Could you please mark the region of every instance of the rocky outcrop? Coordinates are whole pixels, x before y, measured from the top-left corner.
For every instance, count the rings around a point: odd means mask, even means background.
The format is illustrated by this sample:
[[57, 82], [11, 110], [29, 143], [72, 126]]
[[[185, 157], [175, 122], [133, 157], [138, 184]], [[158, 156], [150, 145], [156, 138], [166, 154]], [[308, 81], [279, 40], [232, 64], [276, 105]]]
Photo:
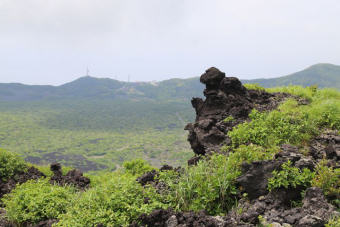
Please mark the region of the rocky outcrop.
[[132, 223], [129, 227], [142, 227], [146, 226], [161, 227], [184, 227], [188, 226], [203, 227], [220, 227], [224, 226], [225, 222], [222, 217], [214, 217], [206, 215], [203, 211], [201, 212], [175, 212], [171, 209], [166, 210], [162, 209], [158, 209], [149, 214], [150, 215], [145, 214], [141, 215], [136, 222]]
[[251, 163], [243, 163], [242, 168], [243, 175], [238, 178], [236, 182], [242, 190], [248, 194], [248, 198], [251, 200], [255, 199], [268, 193], [267, 187], [268, 183], [268, 179], [272, 177], [272, 172], [275, 170], [281, 170], [281, 165], [289, 160], [292, 164], [294, 166], [301, 169], [306, 168], [312, 170], [315, 168], [316, 164], [311, 157], [307, 157], [301, 154], [296, 147], [288, 144], [281, 145], [281, 152], [276, 154], [273, 160], [260, 161], [256, 161]]
[[339, 165], [340, 157], [340, 137], [339, 133], [335, 130], [327, 130], [325, 132], [313, 139], [310, 145], [309, 149], [309, 153], [314, 159], [319, 160], [325, 158], [329, 160], [329, 164], [333, 167], [336, 168], [340, 168], [340, 163]]
[[39, 179], [41, 177], [46, 177], [44, 174], [34, 167], [29, 167], [26, 171], [17, 173], [17, 174], [6, 181], [3, 181], [0, 177], [0, 198], [2, 198], [4, 194], [6, 194], [10, 192], [15, 188], [17, 184], [20, 184], [24, 183], [29, 180], [35, 179]]
[[[240, 193], [239, 193], [237, 205], [223, 217], [215, 217], [207, 215], [203, 212], [175, 212], [170, 209], [166, 210], [160, 209], [148, 214], [143, 214], [131, 226], [157, 226], [161, 227], [180, 226], [206, 226], [251, 227], [258, 226], [260, 216], [264, 217], [262, 221], [277, 227], [286, 226], [301, 227], [314, 226], [324, 226], [330, 217], [339, 215], [334, 206], [328, 202], [320, 188], [303, 186], [299, 185], [294, 188], [280, 188], [268, 191], [268, 179], [271, 178], [274, 170], [280, 171], [284, 163], [290, 161], [291, 165], [300, 169], [308, 168], [313, 171], [321, 159], [326, 158], [330, 167], [339, 168], [340, 138], [338, 132], [329, 130], [312, 140], [309, 145], [305, 144], [304, 153], [300, 152], [298, 147], [287, 144], [281, 145], [280, 150], [272, 160], [258, 161], [242, 164], [242, 174], [235, 180]], [[196, 156], [188, 161], [188, 165], [195, 165], [203, 156], [219, 151], [222, 145], [228, 145], [232, 143], [226, 133], [239, 123], [249, 120], [248, 115], [254, 108], [260, 111], [274, 110], [286, 97], [292, 97], [297, 100], [299, 105], [308, 105], [308, 100], [285, 94], [270, 94], [264, 91], [246, 89], [236, 77], [225, 77], [224, 73], [215, 68], [210, 68], [201, 76], [200, 81], [206, 85], [204, 92], [206, 99], [192, 98], [192, 104], [196, 112], [195, 122], [187, 125], [185, 129], [189, 131], [188, 139]], [[137, 179], [142, 185], [151, 184], [157, 187], [158, 183], [156, 179], [157, 172], [148, 172]], [[163, 190], [168, 190], [167, 186], [163, 184]], [[247, 194], [247, 198], [242, 197], [243, 192]]]
[[269, 223], [277, 223], [277, 226], [296, 226], [300, 227], [323, 226], [328, 221], [330, 217], [340, 215], [333, 206], [327, 202], [320, 188], [311, 187], [307, 189], [301, 207], [292, 208], [286, 202], [292, 199], [291, 196], [295, 194], [293, 190], [285, 190], [285, 189], [273, 191], [265, 196], [261, 196], [251, 203], [244, 200], [239, 201], [238, 209], [242, 209], [243, 211], [240, 215], [235, 212], [230, 212], [225, 218], [227, 226], [238, 226], [246, 223], [252, 226], [256, 226], [259, 222], [259, 216], [261, 216]]
[[50, 180], [51, 183], [55, 183], [63, 186], [66, 185], [72, 185], [80, 189], [84, 190], [89, 187], [90, 183], [90, 179], [86, 177], [84, 177], [82, 172], [79, 170], [75, 169], [71, 170], [64, 176], [62, 173], [61, 165], [58, 163], [55, 163], [51, 164], [50, 168], [53, 173], [53, 175]]
[[[274, 109], [288, 95], [279, 93], [275, 94], [271, 94], [264, 91], [256, 90], [247, 90], [237, 78], [233, 77], [226, 77], [224, 73], [220, 71], [216, 68], [212, 67], [207, 70], [200, 78], [200, 82], [206, 85], [206, 89], [204, 91], [205, 100], [198, 98], [193, 98], [191, 102], [196, 112], [196, 116], [195, 123], [190, 123], [184, 128], [189, 131], [188, 141], [190, 142], [192, 148], [196, 155], [204, 155], [207, 153], [218, 152], [220, 148], [223, 144], [230, 144], [231, 142], [226, 133], [236, 125], [248, 119], [248, 116], [252, 109], [256, 108], [261, 111]], [[228, 116], [231, 120], [229, 121], [224, 121]], [[190, 160], [190, 163], [195, 164], [195, 160]]]

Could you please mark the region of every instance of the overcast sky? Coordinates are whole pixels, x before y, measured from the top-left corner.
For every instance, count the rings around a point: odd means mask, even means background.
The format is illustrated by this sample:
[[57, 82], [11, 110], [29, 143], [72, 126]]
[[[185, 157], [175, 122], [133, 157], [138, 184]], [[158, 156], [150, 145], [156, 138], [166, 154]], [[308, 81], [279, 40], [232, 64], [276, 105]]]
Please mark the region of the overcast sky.
[[216, 66], [228, 75], [249, 78], [282, 76], [305, 68], [313, 64], [323, 62], [340, 64], [340, 0], [334, 0], [0, 0], [0, 82], [18, 82], [30, 84], [51, 84], [58, 85], [75, 79], [86, 74], [86, 67], [89, 67], [91, 76], [116, 78], [120, 80], [127, 80], [129, 74], [132, 81], [142, 81], [161, 80], [177, 77], [186, 78], [201, 75], [209, 66]]

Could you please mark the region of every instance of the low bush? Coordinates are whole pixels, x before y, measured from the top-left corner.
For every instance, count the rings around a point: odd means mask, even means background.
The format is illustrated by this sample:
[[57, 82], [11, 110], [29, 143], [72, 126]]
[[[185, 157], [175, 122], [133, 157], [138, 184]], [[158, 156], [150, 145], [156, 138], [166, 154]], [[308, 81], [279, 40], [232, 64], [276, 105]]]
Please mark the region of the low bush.
[[339, 208], [340, 208], [340, 203], [339, 199], [340, 191], [340, 169], [334, 169], [331, 167], [326, 166], [327, 162], [328, 161], [324, 160], [317, 165], [316, 172], [315, 176], [312, 181], [312, 186], [318, 187], [322, 189], [324, 193], [327, 197], [332, 198], [331, 202]]
[[300, 112], [296, 111], [281, 111], [289, 105], [292, 106], [296, 104], [296, 101], [291, 100], [279, 109], [268, 113], [264, 112], [262, 113], [254, 109], [249, 116], [251, 120], [250, 122], [246, 122], [237, 126], [231, 131], [228, 132], [228, 136], [232, 139], [233, 146], [237, 147], [242, 144], [252, 143], [266, 147], [270, 147], [279, 145], [286, 143], [296, 144], [308, 138], [308, 134], [312, 131], [310, 127], [307, 123], [307, 116]]
[[338, 216], [339, 217], [334, 217], [329, 220], [327, 224], [325, 224], [325, 227], [339, 227], [340, 225], [340, 217]]
[[97, 182], [96, 186], [82, 193], [79, 193], [74, 199], [72, 203], [69, 207], [66, 213], [59, 216], [60, 221], [55, 225], [60, 227], [63, 226], [67, 227], [72, 226], [72, 227], [95, 226], [100, 223], [106, 226], [126, 226], [143, 213], [148, 213], [157, 208], [167, 208], [167, 206], [160, 202], [160, 195], [156, 193], [155, 189], [151, 187], [142, 187], [136, 180], [135, 176], [128, 174], [110, 173], [103, 177], [102, 183]]
[[134, 175], [141, 175], [145, 173], [154, 169], [151, 165], [144, 160], [142, 159], [134, 159], [136, 160], [129, 161], [125, 161], [123, 164], [123, 165], [125, 172]]
[[286, 188], [290, 187], [295, 188], [298, 186], [302, 186], [307, 187], [311, 185], [311, 182], [315, 174], [311, 171], [309, 169], [305, 168], [302, 170], [296, 167], [292, 167], [290, 160], [282, 165], [282, 170], [280, 171], [275, 170], [272, 172], [273, 176], [274, 177], [269, 178], [268, 181], [268, 190], [271, 191], [271, 190], [283, 187]]
[[17, 173], [24, 171], [27, 169], [27, 166], [23, 159], [21, 158], [17, 155], [11, 152], [1, 149], [0, 150], [0, 177], [2, 181], [6, 181]]
[[245, 87], [250, 90], [254, 90], [265, 91], [265, 88], [261, 87], [258, 83], [253, 83], [255, 84], [244, 84]]
[[231, 139], [234, 147], [244, 144], [253, 143], [268, 148], [286, 143], [297, 145], [307, 142], [313, 137], [320, 133], [325, 128], [340, 129], [340, 93], [329, 89], [316, 90], [312, 88], [304, 88], [296, 86], [292, 86], [284, 89], [277, 89], [274, 91], [287, 92], [304, 97], [309, 99], [311, 103], [308, 105], [299, 105], [295, 99], [291, 98], [279, 106], [279, 108], [270, 112], [260, 112], [254, 109], [249, 116], [251, 121], [240, 124], [233, 128], [233, 130], [228, 132], [228, 135]]
[[63, 187], [56, 185], [51, 185], [48, 181], [48, 179], [41, 179], [37, 181], [33, 180], [28, 181], [25, 183], [17, 186], [11, 193], [4, 196], [3, 201], [6, 211], [6, 215], [8, 216], [9, 220], [19, 224], [26, 222], [36, 223], [42, 220], [52, 219], [57, 218], [59, 214], [65, 213], [68, 206], [69, 206], [70, 202], [74, 196], [74, 188], [70, 187]]
[[200, 161], [197, 166], [187, 167], [181, 175], [179, 176], [172, 172], [161, 173], [160, 180], [163, 180], [170, 188], [168, 199], [172, 205], [174, 207], [178, 210], [183, 210], [187, 211], [191, 210], [198, 211], [204, 209], [211, 215], [215, 215], [223, 213], [229, 210], [235, 203], [235, 198], [237, 193], [237, 189], [235, 185], [236, 178], [241, 175], [241, 165], [244, 161], [248, 162], [260, 160], [270, 159], [274, 152], [269, 152], [259, 146], [253, 145], [243, 145], [226, 155], [214, 155], [207, 159]]

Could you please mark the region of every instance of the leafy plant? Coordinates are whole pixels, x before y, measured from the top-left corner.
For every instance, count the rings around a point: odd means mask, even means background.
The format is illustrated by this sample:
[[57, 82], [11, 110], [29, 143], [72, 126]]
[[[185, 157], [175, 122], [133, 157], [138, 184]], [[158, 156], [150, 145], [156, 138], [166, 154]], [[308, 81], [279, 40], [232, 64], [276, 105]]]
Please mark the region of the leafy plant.
[[241, 166], [243, 162], [248, 162], [260, 160], [270, 159], [274, 153], [274, 151], [270, 152], [259, 146], [254, 145], [242, 145], [238, 148], [232, 151], [227, 155], [214, 155], [207, 159], [200, 161], [196, 166], [188, 167], [179, 175], [171, 171], [162, 173], [159, 179], [165, 182], [169, 187], [169, 193], [167, 198], [170, 202], [172, 206], [179, 210], [191, 210], [198, 211], [203, 209], [212, 215], [220, 214], [227, 211], [233, 206], [236, 201], [237, 188], [235, 184], [235, 180], [241, 173]]
[[[129, 174], [109, 173], [105, 176], [103, 176], [103, 181], [90, 189], [82, 193], [79, 193], [73, 200], [66, 213], [59, 216], [59, 221], [55, 226], [59, 227], [63, 226], [67, 227], [72, 226], [76, 227], [91, 226], [101, 223], [108, 227], [113, 226], [126, 226], [138, 217], [141, 213], [148, 213], [157, 208], [167, 208], [167, 205], [160, 202], [160, 195], [156, 193], [155, 189], [151, 187], [144, 188], [140, 184], [136, 182], [135, 177]], [[148, 198], [148, 202], [144, 202], [146, 198]]]
[[[331, 197], [335, 196], [335, 198], [340, 194], [340, 169], [334, 169], [331, 167], [326, 166], [327, 162], [326, 160], [322, 160], [317, 166], [315, 176], [312, 181], [312, 186], [318, 187], [322, 189], [323, 189], [324, 194]], [[339, 199], [334, 199], [332, 203], [339, 207], [340, 205]]]
[[290, 160], [283, 164], [282, 165], [282, 170], [280, 171], [275, 170], [272, 172], [273, 176], [274, 177], [269, 178], [268, 181], [268, 190], [270, 191], [274, 189], [283, 187], [286, 188], [291, 187], [295, 188], [298, 186], [303, 186], [307, 187], [311, 185], [311, 182], [315, 174], [315, 173], [306, 168], [302, 170], [296, 167], [292, 167], [291, 165], [291, 161]]
[[339, 216], [337, 217], [333, 217], [329, 220], [327, 224], [325, 224], [325, 227], [339, 227], [340, 225], [340, 218]]
[[51, 185], [48, 181], [48, 179], [42, 179], [37, 181], [31, 180], [23, 184], [17, 186], [10, 194], [6, 194], [3, 199], [3, 202], [5, 206], [7, 216], [10, 220], [19, 224], [21, 223], [28, 222], [36, 223], [42, 220], [57, 218], [59, 214], [65, 213], [68, 206], [69, 206], [70, 202], [74, 196], [75, 190], [71, 187], [63, 187], [56, 185]]
[[229, 116], [223, 120], [224, 123], [228, 123], [233, 121], [234, 120], [233, 116], [229, 115], [231, 116]]
[[14, 153], [1, 149], [0, 150], [0, 177], [2, 181], [6, 181], [17, 173], [25, 171], [27, 168], [27, 166], [23, 159]]
[[251, 84], [244, 84], [244, 85], [247, 89], [254, 90], [265, 91], [265, 88], [261, 87], [258, 83], [253, 83]]
[[123, 165], [125, 172], [134, 175], [141, 175], [145, 173], [154, 169], [151, 165], [144, 160], [142, 159], [134, 159], [136, 160], [129, 161], [125, 161], [123, 164]]

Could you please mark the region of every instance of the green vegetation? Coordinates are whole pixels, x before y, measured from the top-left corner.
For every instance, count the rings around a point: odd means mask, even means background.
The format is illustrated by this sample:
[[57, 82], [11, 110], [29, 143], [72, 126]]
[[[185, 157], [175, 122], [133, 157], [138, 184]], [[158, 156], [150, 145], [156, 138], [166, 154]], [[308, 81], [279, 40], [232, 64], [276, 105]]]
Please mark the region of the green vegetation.
[[190, 122], [193, 112], [190, 106], [177, 103], [158, 104], [150, 101], [140, 102], [128, 102], [103, 100], [99, 101], [52, 101], [48, 102], [0, 104], [0, 142], [2, 148], [17, 153], [28, 161], [41, 165], [47, 165], [54, 161], [58, 160], [64, 165], [71, 166], [85, 170], [98, 170], [105, 168], [112, 170], [119, 168], [125, 160], [132, 160], [136, 158], [141, 158], [146, 160], [156, 167], [166, 162], [173, 165], [183, 165], [191, 155], [190, 147], [186, 140], [188, 134], [183, 130], [185, 122]]
[[225, 123], [228, 123], [233, 121], [234, 120], [233, 116], [229, 116], [223, 120]]
[[154, 169], [154, 167], [153, 167], [144, 160], [142, 159], [134, 159], [136, 160], [129, 161], [125, 161], [123, 164], [124, 169], [126, 173], [128, 173], [132, 175], [142, 175], [145, 173]]
[[250, 83], [248, 84], [243, 84], [246, 88], [250, 90], [254, 90], [265, 91], [265, 88], [261, 87], [258, 83]]
[[327, 224], [325, 224], [325, 227], [336, 227], [340, 226], [340, 217], [335, 217], [331, 218]]
[[170, 171], [162, 174], [161, 173], [160, 180], [164, 180], [167, 185], [171, 188], [168, 192], [168, 199], [176, 209], [189, 211], [190, 210], [199, 211], [203, 209], [213, 215], [221, 214], [227, 211], [235, 204], [237, 191], [235, 184], [235, 180], [241, 173], [241, 164], [246, 161], [247, 162], [271, 159], [273, 153], [267, 152], [260, 147], [255, 145], [251, 145], [247, 146], [243, 145], [227, 155], [214, 155], [207, 159], [199, 162], [197, 166], [187, 167], [184, 172], [184, 173], [179, 176]]
[[334, 169], [331, 167], [327, 167], [326, 165], [326, 161], [324, 160], [319, 163], [316, 169], [316, 174], [311, 183], [312, 183], [313, 186], [321, 188], [326, 196], [334, 198], [331, 202], [339, 208], [340, 208], [340, 202], [339, 198], [340, 192], [340, 169]]
[[15, 154], [11, 152], [5, 151], [7, 150], [0, 149], [0, 178], [2, 181], [6, 181], [17, 173], [25, 171], [27, 168], [27, 166], [25, 162], [19, 157]]
[[26, 222], [36, 223], [42, 220], [53, 218], [57, 218], [59, 214], [65, 213], [66, 209], [69, 205], [72, 198], [74, 194], [74, 189], [68, 186], [64, 187], [49, 184], [48, 179], [43, 179], [36, 181], [32, 180], [25, 183], [17, 186], [10, 194], [6, 194], [3, 199], [4, 204], [6, 208], [6, 214], [10, 220], [18, 224]]
[[323, 189], [325, 195], [339, 195], [340, 193], [340, 169], [335, 169], [326, 166], [326, 161], [321, 161], [323, 162], [319, 163], [316, 169], [316, 175], [314, 179], [313, 180], [312, 185]]
[[[75, 196], [67, 210], [67, 212], [59, 216], [60, 221], [55, 226], [72, 226], [76, 227], [91, 226], [101, 223], [108, 227], [113, 226], [126, 226], [138, 217], [141, 213], [148, 213], [157, 208], [166, 208], [167, 206], [160, 202], [160, 195], [151, 187], [144, 187], [137, 183], [135, 177], [129, 174], [108, 173], [100, 177], [100, 183], [95, 180], [98, 184], [90, 189]], [[148, 203], [145, 203], [145, 198], [149, 198]]]
[[274, 189], [283, 187], [286, 188], [290, 187], [295, 188], [299, 186], [307, 187], [311, 185], [311, 182], [314, 177], [315, 174], [311, 171], [309, 169], [305, 168], [302, 170], [296, 167], [292, 167], [290, 161], [287, 162], [282, 165], [282, 170], [280, 171], [273, 170], [273, 177], [268, 180], [268, 190], [270, 191]]
[[[9, 106], [0, 112], [0, 139], [2, 146], [13, 149], [20, 154], [43, 159], [58, 154], [63, 155], [63, 162], [70, 165], [75, 164], [87, 165], [89, 161], [96, 164], [107, 165], [109, 171], [121, 166], [115, 172], [102, 171], [86, 175], [91, 178], [90, 188], [85, 191], [79, 191], [69, 186], [63, 187], [49, 184], [47, 179], [27, 182], [19, 186], [4, 198], [3, 202], [9, 218], [18, 224], [28, 221], [34, 223], [47, 218], [56, 218], [60, 221], [54, 226], [91, 226], [101, 223], [107, 226], [126, 226], [143, 213], [150, 213], [153, 209], [170, 207], [178, 211], [198, 211], [203, 209], [212, 215], [224, 214], [237, 204], [236, 195], [240, 192], [235, 183], [237, 177], [241, 175], [241, 163], [263, 160], [270, 160], [279, 150], [279, 144], [290, 143], [302, 148], [315, 136], [327, 129], [340, 130], [340, 93], [331, 89], [318, 90], [313, 87], [305, 88], [293, 86], [285, 88], [269, 89], [274, 92], [285, 91], [308, 100], [309, 105], [302, 105], [292, 98], [281, 104], [277, 110], [262, 113], [255, 110], [250, 115], [251, 120], [237, 126], [228, 134], [232, 140], [232, 145], [223, 147], [221, 153], [203, 159], [195, 166], [185, 166], [179, 173], [175, 171], [159, 172], [158, 181], [165, 183], [166, 190], [159, 193], [151, 185], [143, 187], [135, 179], [142, 174], [156, 168], [152, 166], [168, 159], [176, 163], [183, 163], [191, 154], [187, 148], [182, 148], [186, 136], [180, 129], [183, 125], [178, 116], [185, 118], [191, 116], [175, 103], [167, 103], [179, 107], [177, 115], [170, 111], [170, 107], [160, 114], [156, 111], [150, 116], [137, 108], [128, 116], [130, 109], [122, 105], [120, 110], [123, 115], [102, 121], [102, 116], [106, 118], [113, 109], [99, 108], [110, 104], [93, 104], [91, 115], [80, 111], [89, 107], [79, 101], [75, 108], [68, 102], [59, 103], [58, 108], [54, 105], [38, 103], [34, 111], [26, 106]], [[280, 187], [313, 186], [321, 187], [326, 195], [333, 195], [339, 192], [339, 171], [328, 167], [324, 163], [320, 163], [314, 173], [307, 169], [299, 170], [288, 163], [282, 164], [282, 171], [274, 171], [268, 185], [269, 190]], [[3, 175], [7, 178], [24, 169], [26, 164], [10, 152], [0, 152], [6, 159], [1, 166], [10, 166], [1, 169]], [[51, 176], [51, 172], [45, 166], [39, 167], [47, 176]], [[328, 226], [337, 226], [338, 220], [329, 220]], [[75, 162], [69, 157], [78, 157], [83, 163]], [[146, 106], [152, 109], [153, 102], [146, 102]], [[148, 124], [153, 118], [158, 125]], [[169, 125], [176, 118], [178, 125]], [[95, 112], [96, 117], [89, 121]], [[227, 118], [228, 123], [234, 119]], [[140, 120], [145, 121], [139, 125]]]
[[326, 89], [314, 91], [314, 88], [304, 88], [292, 86], [293, 87], [270, 89], [270, 91], [281, 92], [287, 92], [310, 100], [310, 105], [299, 105], [296, 100], [290, 99], [284, 103], [276, 110], [269, 112], [260, 112], [253, 110], [250, 115], [251, 121], [238, 125], [231, 131], [228, 134], [232, 140], [234, 148], [241, 144], [253, 143], [268, 148], [274, 147], [286, 143], [297, 145], [307, 142], [312, 137], [320, 133], [325, 128], [340, 129], [340, 93], [331, 89]]

